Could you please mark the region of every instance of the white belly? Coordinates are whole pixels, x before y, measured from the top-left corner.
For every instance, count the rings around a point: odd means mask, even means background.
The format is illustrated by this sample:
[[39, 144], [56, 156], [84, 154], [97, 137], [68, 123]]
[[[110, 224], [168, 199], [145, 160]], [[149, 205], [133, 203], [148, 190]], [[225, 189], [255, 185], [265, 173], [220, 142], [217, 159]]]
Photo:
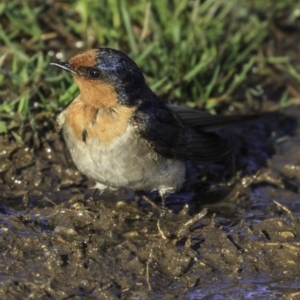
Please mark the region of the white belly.
[[74, 139], [74, 135], [71, 129], [63, 123], [62, 127], [65, 140], [74, 162], [80, 171], [101, 185], [96, 186], [102, 188], [108, 187], [115, 188], [123, 187], [134, 190], [159, 190], [163, 192], [173, 192], [179, 189], [182, 185], [185, 175], [185, 163], [178, 160], [166, 159], [159, 155], [155, 154], [146, 142], [139, 138], [133, 126], [128, 125], [123, 135], [116, 138], [109, 146], [101, 146], [97, 140], [87, 137], [86, 142]]

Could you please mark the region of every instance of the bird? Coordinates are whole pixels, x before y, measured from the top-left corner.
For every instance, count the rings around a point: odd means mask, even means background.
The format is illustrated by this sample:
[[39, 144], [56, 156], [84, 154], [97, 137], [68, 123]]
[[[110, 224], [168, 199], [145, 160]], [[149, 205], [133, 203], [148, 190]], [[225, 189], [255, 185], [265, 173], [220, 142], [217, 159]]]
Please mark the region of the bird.
[[223, 160], [232, 153], [232, 149], [227, 141], [221, 138], [215, 131], [228, 125], [244, 120], [245, 116], [230, 116], [214, 115], [198, 110], [167, 103], [158, 97], [149, 87], [141, 70], [131, 58], [121, 51], [106, 47], [102, 47], [79, 52], [67, 62], [53, 62], [51, 65], [69, 72], [75, 80], [79, 88], [80, 93], [58, 116], [56, 120], [56, 130], [61, 132], [74, 163], [81, 172], [96, 182], [95, 188], [101, 192], [107, 189], [115, 189], [124, 188], [135, 191], [158, 191], [162, 201], [162, 209], [165, 209], [165, 199], [168, 195], [181, 189], [185, 181], [186, 175], [187, 162], [202, 163], [209, 163]]

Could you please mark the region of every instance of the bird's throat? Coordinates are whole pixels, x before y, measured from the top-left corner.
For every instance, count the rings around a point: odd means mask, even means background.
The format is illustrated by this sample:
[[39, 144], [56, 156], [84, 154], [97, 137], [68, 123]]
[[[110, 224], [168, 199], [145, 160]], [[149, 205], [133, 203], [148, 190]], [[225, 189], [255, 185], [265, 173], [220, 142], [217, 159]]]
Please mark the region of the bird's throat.
[[114, 89], [112, 85], [104, 82], [91, 80], [87, 78], [84, 78], [80, 76], [74, 76], [75, 79], [79, 87], [81, 94], [81, 99], [86, 105], [90, 105], [100, 109], [113, 107], [118, 105], [118, 96]]
[[113, 142], [118, 137], [122, 135], [125, 131], [135, 110], [135, 107], [128, 108], [119, 104], [109, 107], [104, 107], [100, 108], [95, 106], [86, 104], [81, 98], [80, 94], [69, 106], [66, 113], [66, 122], [72, 129], [74, 135], [85, 143], [89, 143], [93, 140], [95, 140], [103, 145], [108, 145]]

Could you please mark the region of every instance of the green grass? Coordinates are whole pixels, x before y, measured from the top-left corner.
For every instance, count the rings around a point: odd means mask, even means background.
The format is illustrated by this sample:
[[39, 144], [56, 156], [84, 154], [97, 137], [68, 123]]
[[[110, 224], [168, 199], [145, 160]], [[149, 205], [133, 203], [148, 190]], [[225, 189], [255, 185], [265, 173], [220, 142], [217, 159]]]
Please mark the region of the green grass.
[[[83, 0], [53, 1], [53, 5], [47, 5], [46, 1], [32, 0], [12, 0], [0, 2], [0, 133], [11, 132], [16, 139], [21, 140], [24, 132], [30, 130], [37, 131], [40, 127], [40, 120], [54, 119], [55, 115], [71, 101], [78, 92], [77, 87], [69, 75], [50, 67], [49, 63], [60, 58], [66, 60], [80, 50], [99, 46], [107, 46], [119, 49], [130, 55], [142, 69], [151, 88], [160, 96], [168, 100], [213, 110], [222, 103], [234, 100], [237, 95], [246, 98], [256, 93], [248, 82], [258, 78], [268, 76], [268, 65], [276, 66], [299, 84], [300, 80], [299, 68], [295, 67], [288, 56], [277, 56], [275, 52], [263, 50], [272, 42], [272, 34], [277, 21], [283, 19], [293, 26], [300, 18], [300, 1], [286, 0], [268, 1], [212, 0], [200, 1], [174, 0], [165, 2], [160, 0], [123, 1], [113, 0], [100, 1], [92, 0]], [[283, 107], [292, 102], [292, 95], [283, 86], [281, 103]]]

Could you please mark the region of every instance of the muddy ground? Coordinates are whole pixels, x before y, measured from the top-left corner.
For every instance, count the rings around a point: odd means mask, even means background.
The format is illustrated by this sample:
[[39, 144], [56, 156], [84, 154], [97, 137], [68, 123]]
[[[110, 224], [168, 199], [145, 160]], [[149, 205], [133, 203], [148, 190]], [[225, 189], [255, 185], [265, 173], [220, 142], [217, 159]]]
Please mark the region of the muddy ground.
[[[126, 191], [110, 192], [95, 196], [93, 201], [87, 201], [92, 192], [93, 183], [86, 178], [74, 167], [62, 139], [54, 132], [48, 131], [42, 139], [42, 149], [34, 150], [29, 146], [22, 146], [2, 136], [0, 143], [0, 215], [1, 228], [0, 245], [1, 256], [0, 267], [0, 299], [300, 299], [300, 197], [299, 193], [300, 177], [300, 126], [297, 122], [300, 116], [300, 107], [293, 106], [279, 112], [268, 113], [250, 123], [228, 130], [226, 135], [235, 145], [235, 159], [209, 166], [189, 166], [188, 179], [182, 191], [173, 195], [167, 199], [168, 212], [164, 218], [159, 218], [159, 212], [142, 200], [141, 195]], [[159, 197], [154, 193], [147, 195], [159, 205]]]

